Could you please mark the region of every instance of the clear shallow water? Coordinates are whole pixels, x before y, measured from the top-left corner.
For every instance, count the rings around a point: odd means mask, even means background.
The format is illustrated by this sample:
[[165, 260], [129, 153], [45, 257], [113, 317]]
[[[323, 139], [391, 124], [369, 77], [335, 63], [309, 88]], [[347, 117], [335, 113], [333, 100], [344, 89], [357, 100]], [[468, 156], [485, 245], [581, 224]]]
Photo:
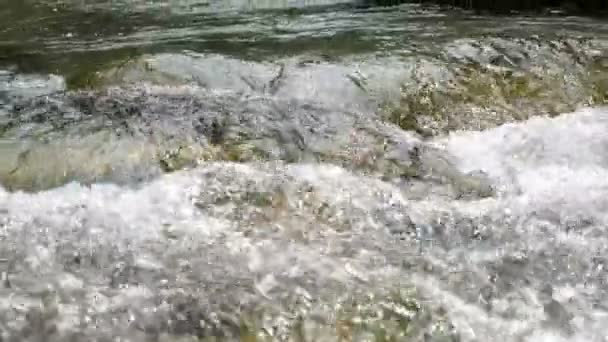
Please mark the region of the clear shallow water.
[[[148, 2], [32, 2], [14, 2], [0, 10], [0, 18], [12, 20], [0, 29], [0, 245], [0, 337], [9, 341], [110, 341], [189, 341], [211, 336], [231, 340], [267, 339], [272, 340], [382, 340], [386, 334], [409, 341], [608, 341], [608, 307], [606, 249], [607, 109], [600, 105], [607, 27], [604, 22], [578, 18], [488, 18], [413, 6], [379, 9], [320, 1]], [[492, 83], [478, 83], [498, 90], [488, 93], [465, 81], [464, 93], [493, 99], [489, 104], [473, 97], [474, 109], [445, 105], [453, 115], [441, 122], [450, 130], [427, 138], [386, 121], [382, 107], [421, 87], [429, 80], [445, 80], [469, 63], [555, 77], [556, 93]], [[495, 111], [494, 103], [539, 115], [514, 116]], [[544, 111], [546, 99], [565, 104], [549, 117]], [[495, 75], [482, 68], [478, 76]], [[410, 110], [421, 105], [405, 101]]]

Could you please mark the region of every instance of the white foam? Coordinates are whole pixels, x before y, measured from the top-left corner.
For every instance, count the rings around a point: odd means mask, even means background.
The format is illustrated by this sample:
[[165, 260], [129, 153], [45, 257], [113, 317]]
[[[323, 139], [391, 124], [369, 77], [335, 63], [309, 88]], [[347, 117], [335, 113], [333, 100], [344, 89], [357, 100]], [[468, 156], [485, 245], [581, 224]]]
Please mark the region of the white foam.
[[[434, 301], [446, 307], [464, 341], [484, 341], [495, 338], [511, 341], [605, 341], [608, 316], [599, 309], [592, 309], [591, 298], [606, 295], [597, 285], [574, 284], [556, 288], [556, 298], [575, 314], [573, 336], [565, 337], [542, 324], [545, 317], [541, 304], [534, 298], [538, 285], [545, 279], [527, 278], [529, 284], [494, 300], [494, 311], [488, 314], [476, 303], [469, 301], [441, 277], [462, 269], [470, 271], [480, 282], [491, 273], [485, 266], [494, 263], [500, 265], [504, 260], [538, 254], [537, 268], [545, 265], [542, 253], [558, 256], [559, 248], [566, 248], [578, 262], [583, 262], [607, 244], [606, 234], [596, 230], [608, 224], [608, 163], [603, 156], [608, 146], [608, 121], [605, 108], [583, 110], [556, 118], [539, 118], [482, 132], [459, 132], [438, 140], [454, 157], [463, 171], [483, 169], [507, 190], [498, 198], [450, 203], [431, 199], [410, 203], [396, 186], [334, 166], [314, 164], [283, 166], [218, 163], [204, 164], [197, 169], [170, 174], [137, 188], [95, 183], [89, 187], [73, 183], [59, 188], [34, 194], [0, 192], [0, 209], [6, 221], [0, 235], [28, 229], [31, 240], [76, 239], [79, 235], [77, 229], [89, 229], [88, 238], [97, 238], [90, 243], [127, 245], [135, 254], [136, 265], [145, 270], [159, 270], [162, 266], [158, 259], [164, 256], [154, 246], [178, 252], [189, 251], [198, 263], [209, 262], [208, 267], [225, 268], [226, 274], [238, 273], [242, 267], [255, 276], [253, 280], [263, 298], [272, 299], [280, 291], [294, 285], [284, 280], [310, 276], [320, 284], [332, 280], [349, 285], [389, 279], [412, 282], [431, 296]], [[496, 248], [469, 247], [423, 256], [435, 269], [428, 273], [403, 269], [377, 261], [407, 256], [383, 236], [391, 221], [376, 215], [396, 216], [412, 207], [430, 216], [434, 209], [451, 210], [470, 218], [496, 212], [510, 220], [522, 219], [522, 227], [510, 227], [506, 220], [503, 227], [514, 231], [508, 236], [498, 222], [494, 229]], [[296, 188], [311, 184], [317, 204], [326, 203], [336, 212], [326, 219], [313, 219], [314, 226], [306, 226], [304, 217], [287, 217], [287, 227], [280, 219], [252, 224], [260, 233], [269, 232], [268, 239], [247, 237], [240, 229], [250, 217], [230, 216], [231, 207], [209, 202], [216, 207], [207, 212], [196, 206], [197, 197], [214, 187], [229, 191], [255, 191], [245, 187], [248, 181], [265, 183], [268, 179], [273, 184], [287, 182]], [[539, 225], [523, 220], [543, 211], [557, 212], [557, 221], [578, 215], [590, 220], [596, 236], [581, 234], [570, 237], [556, 221], [544, 232]], [[53, 245], [35, 244], [27, 252], [32, 269], [43, 268], [54, 256]], [[321, 235], [318, 241], [297, 243], [283, 233], [296, 228]], [[211, 249], [218, 253], [214, 264], [191, 251]], [[59, 278], [69, 288], [87, 287], [87, 280]], [[179, 238], [169, 243], [162, 230], [168, 225]], [[123, 292], [124, 297], [141, 296], [146, 287]], [[204, 179], [207, 172], [216, 177], [225, 176], [234, 181]], [[309, 212], [299, 210], [305, 204], [292, 204], [298, 216]], [[231, 262], [231, 256], [239, 256], [242, 266]], [[292, 199], [304, 201], [306, 197], [300, 194]], [[344, 233], [343, 221], [352, 230]], [[512, 239], [500, 241], [501, 235]]]
[[[462, 171], [484, 170], [504, 189], [499, 198], [488, 202], [479, 201], [462, 206], [471, 212], [472, 207], [483, 213], [505, 207], [507, 216], [522, 220], [518, 225], [519, 238], [529, 241], [511, 242], [527, 251], [547, 251], [559, 255], [554, 249], [567, 247], [573, 258], [584, 258], [585, 254], [591, 260], [596, 252], [605, 250], [607, 239], [601, 228], [608, 224], [608, 203], [606, 195], [608, 190], [608, 108], [588, 108], [554, 118], [538, 117], [523, 122], [508, 124], [490, 130], [478, 132], [456, 132], [435, 141], [455, 157], [459, 167]], [[520, 334], [529, 329], [522, 337], [524, 341], [606, 341], [608, 333], [604, 325], [607, 319], [591, 314], [588, 307], [577, 313], [571, 323], [576, 327], [574, 335], [566, 336], [552, 328], [544, 328], [538, 318], [524, 323], [525, 328], [516, 329]], [[561, 298], [560, 303], [576, 302], [584, 307], [586, 295], [569, 287], [567, 300], [561, 297], [558, 291], [554, 298]], [[564, 224], [567, 220], [591, 227], [569, 234], [555, 223]], [[472, 251], [469, 256], [473, 262], [483, 264], [493, 258], [490, 254]], [[553, 220], [549, 230], [541, 230], [525, 217]], [[498, 323], [494, 320], [475, 323], [480, 329]], [[470, 325], [475, 314], [465, 314], [466, 319]], [[534, 312], [534, 306], [524, 307], [518, 310]], [[520, 305], [514, 302], [505, 302], [511, 309]], [[502, 337], [509, 341], [517, 338], [510, 334]]]
[[562, 166], [573, 169], [580, 169], [584, 167], [605, 169], [608, 165], [608, 159], [604, 152], [608, 144], [608, 136], [605, 132], [608, 125], [608, 108], [596, 108], [594, 109], [583, 109], [574, 113], [564, 114], [556, 118], [536, 117], [525, 122], [506, 124], [497, 128], [480, 132], [462, 132], [452, 133], [449, 137], [437, 140], [452, 154], [458, 158], [462, 170], [485, 170], [495, 177], [508, 181], [510, 174], [549, 165]]
[[500, 184], [510, 194], [520, 193], [521, 204], [545, 203], [574, 213], [577, 209], [587, 213], [592, 211], [603, 219], [608, 206], [604, 196], [608, 187], [608, 141], [608, 108], [593, 108], [567, 114], [555, 118], [537, 117], [521, 123], [507, 124], [497, 128], [481, 132], [454, 133], [448, 137], [438, 140], [456, 159], [460, 168], [465, 171], [484, 170]]

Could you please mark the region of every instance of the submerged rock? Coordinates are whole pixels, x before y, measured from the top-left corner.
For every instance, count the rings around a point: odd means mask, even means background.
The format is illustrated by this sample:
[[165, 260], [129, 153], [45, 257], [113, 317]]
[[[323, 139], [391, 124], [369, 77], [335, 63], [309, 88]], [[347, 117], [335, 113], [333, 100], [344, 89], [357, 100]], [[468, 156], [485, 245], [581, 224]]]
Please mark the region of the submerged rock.
[[605, 104], [605, 68], [600, 61], [607, 52], [598, 52], [593, 43], [585, 40], [570, 40], [542, 41], [534, 39], [515, 40], [493, 38], [479, 41], [467, 40], [457, 41], [447, 45], [442, 56], [436, 60], [428, 59], [420, 62], [409, 82], [403, 85], [401, 101], [387, 110], [386, 117], [390, 121], [409, 131], [414, 131], [424, 136], [431, 136], [459, 130], [481, 130], [542, 115], [554, 116], [584, 106]]
[[130, 58], [120, 61], [113, 61], [105, 65], [96, 65], [94, 69], [77, 70], [72, 72], [67, 80], [68, 89], [74, 90], [85, 89], [101, 89], [113, 86], [132, 83], [146, 82], [152, 84], [177, 85], [187, 84], [189, 80], [187, 78], [165, 72], [157, 68], [144, 57], [137, 57], [135, 58]]
[[10, 71], [0, 70], [0, 107], [10, 102], [21, 100], [25, 100], [64, 91], [66, 86], [63, 78], [57, 75], [51, 75], [21, 74]]
[[[290, 162], [321, 162], [334, 164], [388, 180], [399, 178], [438, 181], [453, 188], [456, 194], [474, 193], [482, 197], [489, 195], [474, 176], [461, 174], [441, 150], [421, 145], [417, 138], [371, 115], [345, 109], [331, 109], [305, 102], [285, 100], [271, 96], [256, 96], [211, 92], [196, 86], [181, 86], [177, 87], [142, 85], [117, 87], [94, 91], [75, 91], [41, 99], [19, 102], [0, 126], [3, 136], [2, 150], [5, 157], [0, 164], [0, 180], [7, 189], [41, 190], [74, 181], [85, 183], [108, 181], [124, 184], [140, 182], [165, 173], [194, 167], [203, 162], [217, 160], [244, 162], [283, 161]], [[420, 145], [424, 151], [416, 162], [412, 161], [411, 154]]]

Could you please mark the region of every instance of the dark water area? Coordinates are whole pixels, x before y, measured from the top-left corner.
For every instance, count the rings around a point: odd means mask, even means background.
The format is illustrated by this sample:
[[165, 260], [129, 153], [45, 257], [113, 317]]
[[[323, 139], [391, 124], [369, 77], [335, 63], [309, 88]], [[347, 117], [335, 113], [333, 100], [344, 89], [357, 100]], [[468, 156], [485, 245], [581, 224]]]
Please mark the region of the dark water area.
[[515, 0], [511, 1], [491, 0], [437, 0], [419, 1], [397, 0], [370, 0], [371, 5], [386, 6], [393, 6], [405, 3], [428, 3], [461, 8], [476, 11], [484, 11], [495, 14], [509, 14], [521, 12], [526, 12], [529, 14], [538, 15], [549, 14], [568, 15], [605, 16], [608, 12], [608, 5], [605, 1], [599, 0]]

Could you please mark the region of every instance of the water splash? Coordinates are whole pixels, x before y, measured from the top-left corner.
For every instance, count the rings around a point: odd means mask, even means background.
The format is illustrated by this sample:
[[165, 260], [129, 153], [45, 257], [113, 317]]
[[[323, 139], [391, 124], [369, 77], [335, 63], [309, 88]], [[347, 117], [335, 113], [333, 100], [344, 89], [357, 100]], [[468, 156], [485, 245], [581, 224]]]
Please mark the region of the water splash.
[[[212, 24], [186, 20], [180, 11], [194, 3], [146, 12], [137, 9], [141, 2], [132, 2], [133, 8], [107, 7], [98, 12], [59, 6], [51, 13], [42, 7], [43, 23], [61, 23], [87, 15], [90, 20], [68, 32], [48, 29], [44, 45], [32, 47], [26, 30], [0, 32], [0, 38], [27, 42], [10, 51], [11, 71], [0, 74], [0, 269], [0, 339], [26, 341], [104, 340], [155, 341], [187, 341], [214, 337], [227, 340], [309, 340], [514, 341], [607, 341], [606, 213], [606, 108], [586, 108], [552, 118], [524, 103], [529, 114], [508, 125], [502, 118], [473, 132], [446, 129], [451, 132], [428, 139], [395, 126], [376, 113], [379, 105], [399, 98], [398, 85], [413, 69], [440, 80], [469, 62], [488, 85], [498, 85], [494, 67], [529, 72], [564, 69], [569, 78], [563, 93], [580, 99], [589, 95], [586, 80], [602, 77], [605, 25], [575, 17], [567, 20], [510, 18], [498, 28], [493, 18], [474, 17], [476, 33], [466, 29], [470, 18], [449, 20], [444, 14], [409, 5], [392, 9], [272, 12], [278, 20], [270, 31], [265, 10], [244, 16], [228, 13]], [[546, 33], [558, 25], [566, 32], [595, 36], [592, 40], [482, 38], [478, 35]], [[128, 27], [96, 28], [99, 18], [115, 20], [120, 13], [130, 19]], [[186, 53], [174, 48], [184, 36], [191, 42]], [[68, 91], [61, 77], [46, 77], [49, 68], [67, 76]], [[124, 55], [115, 51], [135, 47], [147, 50]], [[224, 43], [220, 49], [208, 43], [219, 36]], [[213, 53], [198, 53], [202, 41]], [[61, 51], [66, 60], [54, 60], [53, 51]], [[69, 65], [69, 73], [61, 73], [60, 64]], [[598, 75], [583, 73], [589, 65]], [[78, 65], [84, 59], [97, 67]], [[96, 58], [81, 58], [89, 50]], [[44, 63], [32, 63], [44, 53]], [[69, 75], [82, 75], [78, 83]]]

